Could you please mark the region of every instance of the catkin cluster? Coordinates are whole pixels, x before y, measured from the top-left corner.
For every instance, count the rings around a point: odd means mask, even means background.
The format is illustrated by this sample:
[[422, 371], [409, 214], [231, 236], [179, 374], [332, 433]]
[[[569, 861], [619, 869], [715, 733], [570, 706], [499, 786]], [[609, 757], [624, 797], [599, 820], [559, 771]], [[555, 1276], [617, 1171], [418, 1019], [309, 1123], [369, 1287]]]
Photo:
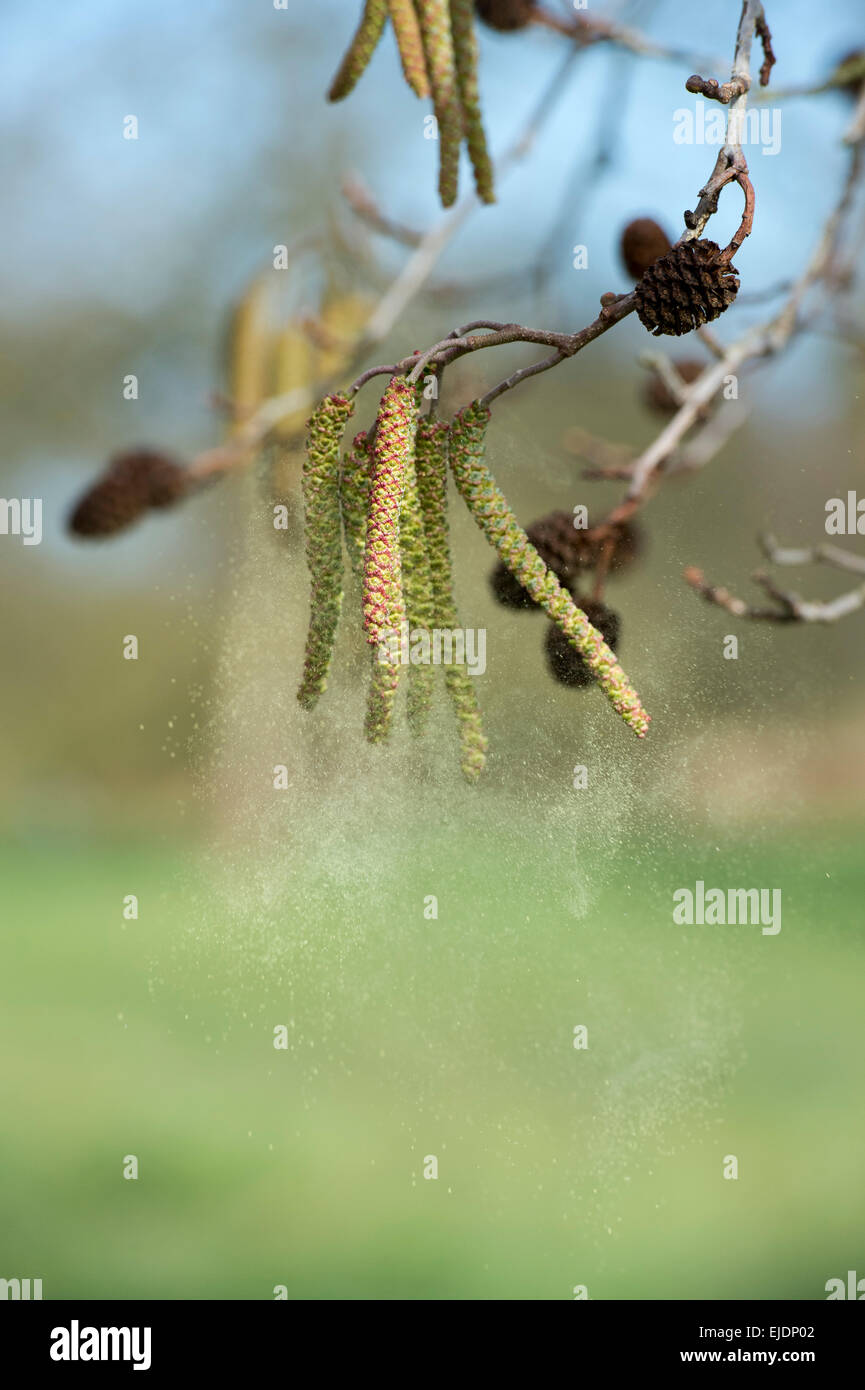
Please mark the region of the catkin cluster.
[[647, 731], [650, 718], [611, 649], [539, 554], [518, 522], [485, 463], [485, 440], [490, 411], [476, 402], [457, 415], [451, 428], [450, 461], [457, 486], [477, 523], [519, 583], [565, 634], [621, 718], [642, 739]]
[[457, 198], [460, 149], [465, 140], [471, 161], [478, 195], [485, 202], [494, 202], [494, 177], [482, 121], [478, 84], [478, 57], [473, 0], [365, 0], [359, 24], [329, 90], [328, 97], [333, 102], [348, 96], [365, 70], [390, 19], [397, 42], [404, 76], [411, 90], [420, 98], [431, 97], [437, 128], [439, 156], [439, 195], [444, 206], [451, 206]]
[[[325, 685], [342, 599], [342, 533], [354, 575], [361, 580], [364, 634], [373, 652], [364, 732], [371, 742], [382, 742], [390, 732], [403, 665], [408, 667], [407, 720], [412, 734], [424, 733], [437, 679], [431, 643], [433, 633], [457, 633], [459, 621], [453, 596], [446, 513], [448, 425], [418, 418], [418, 392], [404, 377], [394, 376], [382, 396], [374, 431], [359, 433], [339, 462], [341, 437], [352, 408], [344, 396], [329, 396], [311, 417], [305, 472], [306, 547], [311, 577], [311, 612], [304, 676], [297, 696], [304, 708], [312, 708]], [[486, 745], [473, 679], [464, 666], [442, 658], [445, 687], [455, 712], [459, 731], [462, 772], [472, 782], [484, 770]], [[416, 660], [415, 638], [426, 637], [426, 648]]]
[[[454, 659], [460, 645], [448, 645], [447, 656], [432, 657], [432, 637], [463, 635], [454, 601], [446, 506], [448, 464], [472, 515], [519, 586], [555, 625], [547, 644], [549, 665], [556, 678], [569, 685], [597, 683], [626, 724], [642, 739], [650, 720], [613, 651], [619, 631], [616, 616], [601, 603], [581, 607], [517, 522], [485, 463], [485, 437], [491, 412], [477, 402], [458, 413], [450, 426], [428, 416], [419, 418], [419, 390], [405, 376], [393, 376], [382, 396], [374, 429], [358, 434], [340, 461], [341, 438], [353, 407], [344, 395], [328, 396], [312, 415], [304, 477], [307, 553], [311, 577], [311, 614], [304, 675], [297, 698], [311, 709], [325, 685], [342, 599], [342, 536], [354, 574], [361, 580], [363, 628], [372, 656], [365, 729], [368, 740], [379, 743], [390, 733], [403, 665], [408, 667], [407, 718], [413, 734], [424, 732], [436, 682], [435, 664], [441, 664], [459, 732], [461, 769], [467, 780], [474, 782], [484, 769], [487, 749], [473, 678], [462, 661]], [[562, 548], [557, 524], [546, 542], [555, 557]]]

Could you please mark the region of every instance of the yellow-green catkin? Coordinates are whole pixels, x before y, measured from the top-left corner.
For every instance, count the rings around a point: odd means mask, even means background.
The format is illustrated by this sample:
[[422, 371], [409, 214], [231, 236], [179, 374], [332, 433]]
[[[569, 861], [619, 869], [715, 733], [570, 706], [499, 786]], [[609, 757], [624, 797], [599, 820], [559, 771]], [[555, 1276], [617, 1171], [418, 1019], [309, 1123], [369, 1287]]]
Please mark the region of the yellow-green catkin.
[[[424, 419], [419, 422], [416, 439], [415, 462], [416, 478], [432, 582], [434, 605], [433, 627], [442, 630], [457, 630], [460, 625], [453, 594], [452, 572], [449, 548], [446, 502], [447, 478], [448, 425], [444, 423]], [[460, 759], [463, 774], [469, 782], [476, 782], [485, 767], [487, 746], [474, 681], [463, 664], [445, 666], [446, 687], [457, 718], [460, 738]]]
[[329, 89], [328, 100], [334, 102], [341, 100], [352, 91], [368, 65], [383, 32], [388, 16], [388, 0], [366, 0], [360, 22]]
[[514, 576], [566, 635], [585, 661], [618, 714], [641, 739], [648, 730], [649, 717], [614, 654], [531, 544], [496, 484], [484, 461], [486, 431], [490, 416], [489, 410], [476, 402], [456, 415], [451, 427], [450, 462], [458, 488], [479, 526]]
[[459, 92], [462, 107], [464, 128], [478, 195], [484, 203], [493, 203], [495, 199], [493, 166], [488, 149], [482, 120], [478, 82], [478, 49], [474, 18], [474, 0], [450, 0], [451, 23]]
[[461, 102], [459, 92], [450, 15], [449, 0], [415, 0], [420, 21], [426, 65], [438, 128], [439, 162], [439, 194], [444, 207], [452, 206], [457, 197], [460, 148], [463, 134]]
[[405, 79], [414, 93], [421, 98], [429, 96], [430, 91], [420, 27], [418, 16], [413, 0], [388, 0], [389, 13], [396, 38]]
[[420, 654], [422, 660], [412, 660], [408, 670], [407, 717], [410, 731], [417, 736], [425, 732], [435, 684], [435, 669], [431, 662], [430, 634], [435, 625], [435, 603], [431, 569], [417, 485], [415, 461], [413, 457], [408, 462], [400, 524], [401, 567], [410, 653], [412, 657]]
[[417, 421], [416, 389], [403, 377], [393, 376], [381, 399], [372, 454], [369, 503], [363, 564], [363, 613], [366, 638], [375, 650], [365, 729], [369, 741], [378, 742], [387, 736], [391, 725], [401, 666], [401, 640], [406, 614], [402, 583], [400, 544], [400, 516], [405, 490], [406, 473], [414, 452]]
[[352, 402], [337, 393], [323, 399], [310, 418], [303, 477], [306, 553], [311, 579], [310, 601], [311, 609], [302, 679], [297, 698], [304, 709], [311, 710], [325, 688], [342, 601], [342, 555], [339, 486], [339, 460], [342, 435], [353, 408]]
[[351, 447], [344, 455], [340, 479], [340, 502], [345, 543], [352, 571], [357, 578], [362, 577], [369, 501], [371, 463], [367, 433], [362, 431], [356, 435]]
[[[353, 573], [360, 579], [363, 575], [372, 463], [367, 432], [358, 433], [343, 460], [340, 492], [344, 537]], [[370, 651], [370, 683], [368, 691], [365, 731], [369, 741], [378, 742], [386, 737], [390, 727], [399, 672], [395, 672], [390, 664], [380, 662], [378, 646]]]

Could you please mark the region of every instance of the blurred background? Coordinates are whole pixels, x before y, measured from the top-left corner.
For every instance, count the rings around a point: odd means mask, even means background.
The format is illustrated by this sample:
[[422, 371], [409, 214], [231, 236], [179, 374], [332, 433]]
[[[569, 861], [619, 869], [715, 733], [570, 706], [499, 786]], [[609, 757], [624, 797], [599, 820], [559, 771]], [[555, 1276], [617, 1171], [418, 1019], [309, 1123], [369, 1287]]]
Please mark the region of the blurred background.
[[[794, 546], [824, 541], [825, 501], [862, 487], [862, 290], [845, 291], [845, 332], [824, 315], [779, 358], [740, 375], [749, 420], [702, 472], [669, 482], [645, 510], [646, 554], [607, 591], [622, 619], [621, 657], [654, 720], [640, 745], [595, 692], [557, 686], [544, 665], [544, 617], [501, 609], [488, 588], [492, 552], [452, 499], [456, 593], [465, 626], [487, 629], [487, 672], [477, 680], [491, 746], [486, 778], [476, 789], [461, 782], [449, 708], [440, 697], [427, 742], [366, 746], [358, 625], [346, 615], [330, 689], [311, 717], [294, 700], [308, 612], [297, 484], [300, 452], [287, 446], [274, 479], [267, 458], [114, 540], [88, 544], [67, 535], [68, 510], [114, 451], [148, 443], [187, 459], [220, 441], [231, 313], [259, 286], [274, 327], [334, 305], [375, 304], [411, 253], [354, 217], [339, 189], [350, 173], [394, 221], [422, 231], [436, 224], [435, 154], [388, 37], [350, 100], [330, 107], [323, 97], [357, 17], [354, 0], [253, 7], [217, 0], [195, 8], [8, 0], [2, 21], [12, 62], [0, 98], [7, 163], [0, 366], [5, 413], [2, 495], [44, 499], [43, 544], [0, 536], [0, 825], [2, 832], [0, 1275], [43, 1278], [45, 1298], [269, 1298], [283, 1285], [291, 1298], [569, 1298], [583, 1284], [592, 1298], [823, 1298], [826, 1280], [862, 1268], [861, 925], [865, 745], [863, 617], [826, 627], [738, 623], [682, 583], [688, 563], [750, 600], [761, 529]], [[675, 235], [714, 163], [715, 149], [671, 139], [690, 66], [598, 45], [579, 53], [527, 156], [501, 180], [498, 203], [469, 217], [389, 336], [363, 365], [395, 359], [476, 317], [573, 330], [594, 319], [601, 292], [631, 288], [617, 255], [627, 220], [654, 215]], [[645, 332], [634, 315], [585, 353], [506, 397], [494, 409], [489, 460], [522, 522], [584, 502], [597, 515], [617, 501], [622, 484], [583, 480], [573, 430], [642, 449], [663, 424], [643, 404]], [[742, 300], [714, 327], [725, 342], [768, 314], [805, 263], [844, 181], [847, 92], [780, 101], [783, 139], [776, 155], [747, 150], [758, 201], [754, 232], [738, 255]], [[567, 41], [554, 33], [481, 31], [481, 79], [489, 140], [499, 154], [519, 136], [564, 58]], [[770, 7], [778, 88], [817, 84], [863, 39], [861, 5]], [[601, 7], [663, 43], [730, 64], [739, 0]], [[782, 889], [783, 928], [674, 926], [671, 894], [701, 878], [710, 886]], [[497, 348], [449, 372], [448, 404], [463, 404], [532, 356]], [[820, 568], [782, 574], [809, 597], [835, 595], [850, 579]], [[723, 244], [737, 227], [742, 198], [729, 191], [708, 233]], [[289, 506], [289, 530], [273, 530], [274, 497]], [[375, 386], [361, 397], [360, 423], [375, 414]], [[274, 246], [289, 247], [288, 270], [271, 271]], [[122, 659], [125, 635], [139, 637], [139, 660]], [[722, 1179], [725, 1155], [738, 1156], [739, 1180]], [[739, 660], [722, 658], [728, 633], [739, 635]], [[125, 1155], [139, 1158], [138, 1181], [122, 1178]], [[273, 790], [274, 765], [288, 768], [288, 789]], [[126, 375], [138, 376], [139, 399], [123, 399]], [[131, 113], [140, 138], [121, 138]]]

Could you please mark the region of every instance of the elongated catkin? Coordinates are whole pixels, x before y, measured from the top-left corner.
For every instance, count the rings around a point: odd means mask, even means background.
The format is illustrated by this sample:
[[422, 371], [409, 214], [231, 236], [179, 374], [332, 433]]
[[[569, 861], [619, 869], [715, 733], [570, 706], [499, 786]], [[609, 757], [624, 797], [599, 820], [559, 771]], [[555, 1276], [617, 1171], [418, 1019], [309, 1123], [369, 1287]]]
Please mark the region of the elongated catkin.
[[538, 553], [520, 526], [484, 462], [485, 438], [491, 412], [476, 402], [459, 413], [451, 426], [450, 462], [458, 488], [476, 521], [509, 569], [531, 596], [557, 624], [580, 653], [615, 710], [639, 738], [644, 737], [649, 725], [649, 717], [614, 654]]
[[297, 699], [306, 710], [312, 709], [325, 688], [342, 601], [342, 557], [339, 490], [339, 454], [342, 435], [353, 408], [352, 402], [335, 393], [325, 398], [314, 411], [310, 421], [303, 475], [306, 552], [311, 579], [310, 601], [311, 609], [302, 680]]
[[[434, 628], [457, 630], [460, 625], [453, 594], [452, 570], [449, 548], [446, 502], [449, 427], [446, 423], [421, 420], [417, 428], [415, 463], [419, 499], [424, 526], [434, 597]], [[461, 770], [468, 781], [476, 782], [485, 768], [487, 744], [474, 682], [464, 665], [449, 665], [445, 667], [446, 688], [455, 712], [459, 729]]]
[[363, 563], [363, 618], [367, 640], [374, 648], [373, 671], [365, 726], [368, 739], [376, 743], [389, 732], [400, 674], [399, 642], [405, 617], [400, 550], [400, 515], [404, 497], [406, 473], [414, 451], [417, 416], [416, 391], [403, 377], [392, 377], [382, 397], [378, 413], [371, 466], [369, 505]]
[[358, 578], [362, 575], [369, 501], [371, 461], [367, 433], [362, 431], [356, 435], [351, 447], [344, 456], [340, 476], [340, 503], [344, 537], [352, 571]]
[[478, 195], [484, 203], [493, 203], [495, 199], [493, 166], [488, 149], [482, 120], [478, 81], [478, 48], [474, 22], [474, 0], [450, 0], [451, 23], [459, 92], [463, 114], [463, 124]]
[[412, 90], [419, 97], [428, 97], [430, 91], [420, 27], [418, 16], [413, 0], [387, 0], [390, 16], [396, 38], [405, 79]]
[[332, 102], [342, 100], [353, 90], [369, 63], [384, 30], [388, 16], [388, 0], [365, 0], [364, 9], [358, 26], [329, 89], [328, 100]]
[[421, 661], [412, 660], [408, 672], [407, 716], [410, 732], [420, 736], [426, 729], [436, 676], [429, 647], [430, 634], [435, 625], [435, 602], [431, 568], [417, 484], [415, 458], [408, 463], [400, 525], [400, 540], [403, 589], [411, 655], [415, 657], [417, 646], [429, 659]]
[[457, 197], [460, 148], [463, 134], [461, 106], [448, 0], [415, 0], [421, 27], [426, 64], [438, 128], [439, 158], [439, 194], [444, 207], [452, 206]]

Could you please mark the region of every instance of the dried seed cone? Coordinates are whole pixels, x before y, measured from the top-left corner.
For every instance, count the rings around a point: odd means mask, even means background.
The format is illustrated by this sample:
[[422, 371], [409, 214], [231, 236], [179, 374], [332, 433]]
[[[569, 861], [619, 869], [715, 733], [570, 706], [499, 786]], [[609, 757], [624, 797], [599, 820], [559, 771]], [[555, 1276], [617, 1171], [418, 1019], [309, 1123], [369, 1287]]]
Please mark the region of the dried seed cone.
[[384, 30], [388, 15], [388, 0], [366, 0], [360, 22], [329, 89], [328, 100], [334, 103], [344, 98], [352, 91], [368, 65]]
[[485, 436], [491, 412], [477, 402], [458, 413], [451, 427], [450, 462], [459, 489], [477, 523], [522, 585], [564, 632], [580, 653], [614, 708], [628, 726], [641, 738], [648, 731], [649, 717], [610, 648], [545, 563], [518, 523], [484, 462]]
[[509, 32], [524, 28], [531, 20], [536, 7], [534, 0], [476, 0], [475, 7], [479, 18], [490, 27], [500, 31]]
[[681, 336], [715, 319], [729, 307], [738, 293], [739, 279], [736, 269], [720, 259], [720, 249], [716, 243], [705, 240], [690, 240], [674, 248], [648, 268], [636, 288], [636, 304], [638, 316], [646, 328], [656, 336], [666, 335]]
[[303, 708], [312, 710], [325, 688], [342, 601], [342, 558], [339, 483], [339, 454], [342, 435], [353, 410], [352, 402], [335, 393], [325, 398], [314, 411], [310, 421], [303, 475], [306, 553], [311, 579], [310, 599], [311, 613], [306, 645], [304, 669], [297, 697]]
[[[594, 568], [600, 560], [605, 543], [592, 528], [575, 528], [572, 513], [555, 510], [526, 527], [526, 535], [544, 562], [565, 587], [571, 587], [581, 572]], [[518, 610], [536, 609], [537, 604], [504, 562], [499, 562], [490, 576], [490, 584], [495, 598], [503, 606]], [[614, 547], [608, 566], [610, 574], [627, 568], [643, 549], [643, 533], [634, 523], [622, 522], [612, 529]]]
[[[591, 686], [596, 678], [564, 632], [555, 624], [549, 623], [545, 639], [545, 652], [549, 671], [559, 683], [574, 688]], [[616, 651], [620, 634], [620, 616], [601, 601], [587, 599], [578, 601], [582, 610], [595, 629], [599, 631], [611, 650]]]
[[[653, 370], [644, 384], [643, 398], [645, 405], [658, 414], [669, 415], [675, 414], [678, 409], [678, 405], [660, 372]], [[684, 359], [673, 363], [674, 367], [685, 385], [693, 383], [703, 372], [706, 363], [696, 359]]]
[[420, 98], [429, 96], [429, 84], [418, 17], [413, 0], [388, 0], [388, 7], [396, 38], [403, 71], [406, 81], [413, 92]]
[[[836, 73], [848, 69], [855, 73], [857, 66], [861, 66], [865, 57], [865, 50], [860, 48], [847, 52], [837, 65]], [[861, 93], [865, 76], [860, 72], [858, 76], [851, 75], [839, 84], [841, 90], [855, 98]]]
[[[433, 626], [443, 630], [460, 628], [460, 623], [453, 594], [452, 572], [449, 545], [446, 500], [449, 429], [446, 423], [426, 420], [418, 422], [415, 461], [417, 484], [430, 567], [435, 608]], [[445, 685], [458, 722], [461, 770], [467, 781], [475, 783], [485, 768], [487, 747], [474, 681], [464, 666], [445, 666]]]
[[489, 583], [494, 599], [503, 607], [517, 611], [535, 611], [538, 607], [532, 598], [504, 563], [499, 561], [490, 573]]
[[640, 553], [643, 547], [643, 535], [641, 529], [633, 522], [622, 522], [600, 535], [595, 527], [575, 527], [573, 514], [563, 511], [553, 511], [526, 528], [527, 536], [544, 561], [566, 587], [570, 587], [581, 572], [595, 567], [601, 558], [608, 537], [614, 541], [614, 547], [609, 562], [609, 572], [614, 573], [626, 568]]
[[452, 206], [457, 197], [459, 158], [463, 129], [462, 110], [459, 92], [450, 13], [449, 0], [416, 0], [430, 85], [438, 128], [439, 158], [439, 194], [444, 207]]
[[362, 431], [356, 435], [351, 447], [344, 456], [340, 478], [340, 503], [345, 543], [353, 574], [358, 578], [362, 577], [369, 500], [371, 463], [367, 432]]
[[[411, 641], [416, 633], [429, 633], [436, 625], [435, 601], [431, 568], [417, 484], [415, 460], [411, 458], [407, 466], [404, 496], [400, 524], [401, 565], [406, 616]], [[408, 669], [407, 716], [410, 731], [417, 736], [425, 732], [432, 700], [436, 673], [431, 662], [412, 662]]]
[[671, 243], [667, 234], [658, 222], [650, 218], [637, 218], [628, 223], [622, 234], [620, 246], [621, 258], [629, 275], [635, 279], [640, 279], [647, 269], [659, 258], [671, 250]]
[[154, 455], [149, 468], [148, 491], [149, 504], [151, 508], [161, 509], [173, 506], [186, 495], [189, 489], [189, 480], [186, 470], [172, 460], [160, 455]]
[[77, 502], [68, 520], [68, 529], [78, 537], [97, 538], [110, 536], [126, 528], [139, 518], [151, 507], [161, 508], [173, 505], [185, 495], [188, 489], [188, 474], [179, 464], [161, 453], [139, 448], [119, 454], [111, 460], [107, 469]]
[[450, 0], [451, 21], [459, 90], [462, 105], [464, 127], [478, 195], [484, 203], [495, 202], [493, 165], [489, 153], [482, 121], [478, 83], [478, 50], [472, 0]]

